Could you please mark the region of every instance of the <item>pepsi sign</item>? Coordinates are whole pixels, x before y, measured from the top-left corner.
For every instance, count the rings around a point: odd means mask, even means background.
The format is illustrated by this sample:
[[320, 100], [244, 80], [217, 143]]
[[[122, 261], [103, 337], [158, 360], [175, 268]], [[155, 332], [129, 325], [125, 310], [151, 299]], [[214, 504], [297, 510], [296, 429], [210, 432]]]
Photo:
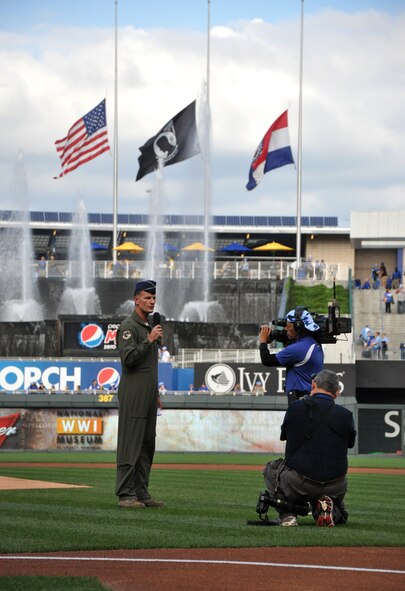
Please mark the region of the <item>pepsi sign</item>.
[[105, 336], [103, 331], [101, 327], [97, 324], [87, 324], [81, 329], [79, 336], [79, 340], [80, 344], [87, 348], [95, 348], [100, 346], [104, 341]]
[[85, 355], [93, 357], [100, 356], [118, 356], [117, 337], [117, 333], [120, 325], [120, 321], [113, 320], [109, 321], [97, 317], [93, 318], [89, 317], [87, 321], [63, 321], [63, 350], [62, 355], [75, 357], [80, 350], [80, 355]]
[[120, 379], [120, 374], [115, 367], [105, 367], [101, 369], [97, 375], [97, 382], [99, 386], [103, 389], [112, 390], [117, 390]]

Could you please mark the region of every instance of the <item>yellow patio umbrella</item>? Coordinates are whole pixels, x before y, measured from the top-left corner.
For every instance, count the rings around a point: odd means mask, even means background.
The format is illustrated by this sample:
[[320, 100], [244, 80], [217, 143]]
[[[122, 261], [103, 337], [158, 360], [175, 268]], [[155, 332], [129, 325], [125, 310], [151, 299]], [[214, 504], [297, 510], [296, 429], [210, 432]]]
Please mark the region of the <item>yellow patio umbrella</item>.
[[144, 251], [144, 248], [130, 241], [127, 241], [118, 246], [117, 246], [112, 249], [118, 251], [133, 252], [137, 252]]
[[213, 251], [215, 250], [207, 246], [200, 242], [195, 242], [183, 248], [182, 247], [182, 251]]
[[252, 250], [256, 251], [290, 251], [294, 250], [294, 249], [290, 247], [274, 241], [270, 242], [258, 247], [256, 247]]

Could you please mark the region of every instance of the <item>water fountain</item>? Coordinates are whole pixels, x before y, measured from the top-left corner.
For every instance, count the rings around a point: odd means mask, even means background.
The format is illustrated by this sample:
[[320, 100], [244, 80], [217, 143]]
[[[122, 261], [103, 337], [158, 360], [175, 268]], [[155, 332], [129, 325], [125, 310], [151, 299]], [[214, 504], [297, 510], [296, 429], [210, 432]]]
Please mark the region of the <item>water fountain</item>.
[[198, 101], [197, 122], [198, 133], [203, 163], [203, 182], [204, 190], [203, 201], [204, 217], [203, 242], [206, 248], [203, 253], [203, 271], [201, 287], [201, 294], [202, 298], [198, 300], [185, 302], [178, 318], [182, 321], [209, 322], [207, 323], [227, 321], [224, 311], [219, 302], [211, 300], [211, 280], [212, 276], [211, 261], [211, 251], [210, 247], [211, 239], [210, 226], [212, 221], [211, 216], [211, 193], [210, 146], [211, 126], [208, 89], [207, 82], [203, 87], [200, 100]]
[[162, 200], [163, 179], [162, 172], [163, 164], [160, 158], [158, 161], [158, 169], [156, 170], [155, 181], [152, 189], [147, 190], [149, 197], [149, 226], [147, 242], [147, 260], [146, 273], [147, 277], [154, 278], [158, 278], [159, 266], [163, 261], [164, 254], [163, 243], [162, 216], [162, 211], [163, 207]]
[[14, 212], [10, 218], [8, 227], [0, 231], [0, 263], [1, 267], [0, 282], [0, 321], [6, 322], [25, 321], [43, 321], [43, 311], [38, 299], [38, 293], [36, 283], [37, 270], [33, 260], [33, 253], [31, 233], [29, 226], [29, 215], [27, 182], [24, 163], [24, 156], [21, 150], [16, 160], [13, 173], [13, 180], [14, 202], [18, 211]]
[[180, 321], [195, 322], [205, 322], [216, 323], [227, 322], [227, 318], [221, 304], [217, 301], [191, 301], [185, 304], [179, 318]]
[[76, 213], [73, 217], [73, 224], [69, 252], [69, 258], [70, 264], [69, 277], [56, 313], [67, 315], [71, 314], [78, 315], [82, 315], [101, 314], [101, 309], [100, 302], [94, 286], [92, 254], [90, 240], [90, 234], [88, 226], [87, 212], [84, 203], [80, 200]]

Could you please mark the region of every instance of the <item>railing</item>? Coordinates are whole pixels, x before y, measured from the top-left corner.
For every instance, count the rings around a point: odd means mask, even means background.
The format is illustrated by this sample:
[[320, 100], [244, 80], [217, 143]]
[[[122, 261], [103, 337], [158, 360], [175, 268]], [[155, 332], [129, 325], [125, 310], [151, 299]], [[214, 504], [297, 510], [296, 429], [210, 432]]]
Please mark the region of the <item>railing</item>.
[[[172, 363], [174, 367], [179, 367], [183, 368], [188, 367], [193, 367], [195, 363], [261, 363], [259, 349], [248, 350], [238, 349], [231, 350], [215, 349], [180, 349], [178, 354], [172, 358]], [[270, 352], [275, 353], [275, 349]]]
[[[250, 259], [246, 257], [241, 260], [233, 260], [209, 261], [209, 276], [213, 279], [276, 279], [280, 280], [291, 277], [297, 280], [306, 280], [323, 282], [335, 279], [343, 281], [347, 280], [349, 268], [347, 264], [329, 263], [322, 267], [312, 262], [303, 262], [297, 271], [295, 261], [283, 259], [266, 260]], [[115, 264], [111, 261], [92, 261], [93, 278], [104, 279], [117, 278], [134, 279], [147, 276], [150, 265], [147, 261], [135, 261], [129, 260], [119, 261]], [[207, 277], [204, 261], [198, 260], [196, 261], [168, 261], [158, 265], [155, 274], [156, 279], [168, 278], [173, 279], [194, 279]], [[66, 278], [79, 276], [80, 265], [76, 261], [58, 260], [38, 261], [35, 265], [35, 270], [38, 277], [51, 278]]]
[[[193, 367], [195, 363], [244, 363], [261, 364], [260, 353], [258, 344], [256, 349], [180, 349], [177, 355], [172, 357], [172, 366], [181, 368]], [[347, 339], [342, 337], [336, 344], [323, 345], [325, 359], [325, 363], [333, 364], [340, 363], [354, 363], [354, 359], [352, 351], [352, 335], [349, 334]], [[269, 353], [276, 353], [281, 349], [271, 348]]]

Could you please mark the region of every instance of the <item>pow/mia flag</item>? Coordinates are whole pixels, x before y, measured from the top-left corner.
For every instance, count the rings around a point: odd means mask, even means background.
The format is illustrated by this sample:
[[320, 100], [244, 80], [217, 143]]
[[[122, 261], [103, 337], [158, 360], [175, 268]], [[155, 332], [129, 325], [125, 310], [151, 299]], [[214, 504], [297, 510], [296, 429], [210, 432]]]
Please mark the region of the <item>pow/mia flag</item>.
[[136, 182], [144, 176], [157, 169], [160, 165], [165, 166], [177, 163], [192, 157], [200, 152], [200, 147], [197, 132], [195, 111], [196, 109], [196, 101], [194, 101], [171, 119], [156, 135], [151, 138], [140, 148], [141, 154], [138, 159], [139, 167]]

